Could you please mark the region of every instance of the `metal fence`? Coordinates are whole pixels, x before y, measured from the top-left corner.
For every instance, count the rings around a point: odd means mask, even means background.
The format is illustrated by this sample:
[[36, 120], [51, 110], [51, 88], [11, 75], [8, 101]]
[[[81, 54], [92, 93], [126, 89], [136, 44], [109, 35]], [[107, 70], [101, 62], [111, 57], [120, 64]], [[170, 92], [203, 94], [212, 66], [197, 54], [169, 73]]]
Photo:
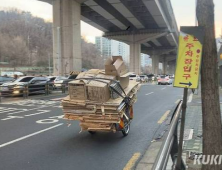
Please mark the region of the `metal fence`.
[[182, 105], [182, 101], [180, 101], [174, 111], [173, 115], [171, 119], [171, 123], [169, 129], [169, 130], [163, 143], [160, 150], [157, 158], [152, 169], [155, 170], [165, 170], [170, 157], [170, 155], [173, 163], [172, 168], [172, 170], [185, 170], [186, 168], [184, 161], [183, 163], [183, 159], [181, 159], [182, 161], [180, 164], [180, 167], [176, 167], [177, 160], [178, 156], [177, 155], [179, 150], [178, 143], [178, 126], [181, 115]]
[[61, 83], [59, 86], [59, 87], [55, 88], [54, 84], [50, 83], [45, 83], [47, 84], [32, 84], [13, 86], [5, 86], [1, 85], [0, 88], [0, 102], [2, 102], [5, 98], [14, 97], [19, 97], [19, 96], [24, 98], [24, 99], [29, 97], [30, 95], [35, 94], [42, 94], [49, 95], [55, 93], [53, 92], [62, 93], [66, 93], [68, 90], [68, 85], [66, 84]]

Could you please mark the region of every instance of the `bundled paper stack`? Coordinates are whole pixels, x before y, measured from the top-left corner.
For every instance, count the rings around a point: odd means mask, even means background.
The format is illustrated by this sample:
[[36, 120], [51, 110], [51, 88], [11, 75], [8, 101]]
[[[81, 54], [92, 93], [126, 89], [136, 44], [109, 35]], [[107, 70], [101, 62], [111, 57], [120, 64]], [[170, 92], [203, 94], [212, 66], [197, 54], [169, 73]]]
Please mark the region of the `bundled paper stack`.
[[[112, 94], [109, 87], [113, 80], [119, 80], [120, 84], [124, 90], [126, 95], [130, 97], [130, 105], [132, 106], [136, 101], [136, 94], [139, 88], [139, 83], [134, 81], [130, 81], [122, 57], [117, 56], [107, 61], [105, 67], [105, 71], [102, 70], [94, 69], [79, 74], [76, 80], [69, 83], [69, 96], [68, 96], [62, 100], [63, 111], [65, 115], [64, 117], [69, 120], [80, 120], [80, 125], [82, 130], [95, 131], [116, 131], [116, 125], [120, 124], [121, 119], [125, 113], [125, 108], [123, 103], [123, 98], [119, 96], [116, 99]], [[121, 94], [124, 96], [124, 93]]]

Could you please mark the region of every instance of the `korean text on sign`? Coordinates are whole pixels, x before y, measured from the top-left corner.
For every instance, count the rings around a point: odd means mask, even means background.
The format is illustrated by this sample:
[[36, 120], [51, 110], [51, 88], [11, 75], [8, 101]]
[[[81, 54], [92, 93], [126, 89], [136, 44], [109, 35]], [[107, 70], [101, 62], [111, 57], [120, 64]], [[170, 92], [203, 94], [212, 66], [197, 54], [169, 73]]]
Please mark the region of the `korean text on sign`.
[[197, 88], [198, 86], [199, 78], [199, 74], [201, 63], [202, 44], [192, 35], [186, 34], [182, 32], [180, 32], [179, 43], [179, 49], [177, 59], [177, 63], [176, 68], [174, 85], [175, 87], [190, 88]]

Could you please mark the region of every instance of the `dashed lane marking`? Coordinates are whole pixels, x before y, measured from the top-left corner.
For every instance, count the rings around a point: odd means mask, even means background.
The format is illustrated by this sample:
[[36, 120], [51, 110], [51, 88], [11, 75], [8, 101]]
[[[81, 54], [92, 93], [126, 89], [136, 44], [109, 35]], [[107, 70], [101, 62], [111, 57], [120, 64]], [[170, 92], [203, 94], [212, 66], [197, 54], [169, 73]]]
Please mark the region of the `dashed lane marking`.
[[157, 123], [160, 124], [162, 124], [166, 119], [170, 112], [170, 110], [169, 110], [164, 113], [164, 114]]
[[51, 111], [49, 110], [37, 110], [37, 112], [35, 113], [30, 114], [22, 116], [14, 116], [8, 115], [7, 118], [1, 119], [2, 120], [8, 120], [20, 118], [28, 117], [37, 115], [47, 113]]
[[60, 101], [56, 101], [44, 100], [37, 100], [27, 99], [29, 100], [18, 101], [8, 102], [3, 104], [17, 105], [22, 106], [26, 106], [30, 107], [35, 106], [44, 106], [42, 105], [46, 106], [49, 105], [56, 104], [60, 103]]
[[132, 157], [128, 162], [126, 165], [123, 170], [131, 170], [135, 164], [136, 162], [139, 158], [141, 154], [139, 153], [135, 153]]
[[153, 93], [155, 92], [151, 92], [147, 94], [146, 95], [154, 94]]
[[49, 107], [54, 107], [54, 103], [53, 105], [44, 106], [31, 109], [23, 109], [24, 111], [13, 112], [8, 114], [9, 115], [11, 115], [24, 112], [29, 111], [36, 110]]
[[166, 87], [165, 87], [160, 90], [162, 90], [166, 89]]
[[22, 112], [27, 111], [27, 109], [23, 109], [11, 108], [3, 108], [5, 109], [1, 108], [0, 109], [0, 114], [3, 113], [11, 114], [9, 113], [14, 112], [16, 111], [17, 112]]
[[0, 113], [2, 113], [14, 111], [17, 109], [15, 108], [0, 108]]
[[31, 114], [25, 115], [27, 117], [41, 114], [46, 113], [51, 111], [49, 110], [38, 110], [39, 112]]
[[19, 138], [8, 142], [0, 145], [0, 148], [3, 148], [4, 147], [12, 144], [23, 140], [39, 134], [50, 130], [60, 126], [64, 124], [63, 123], [59, 123], [61, 124], [58, 124], [54, 126], [41, 130], [25, 136]]

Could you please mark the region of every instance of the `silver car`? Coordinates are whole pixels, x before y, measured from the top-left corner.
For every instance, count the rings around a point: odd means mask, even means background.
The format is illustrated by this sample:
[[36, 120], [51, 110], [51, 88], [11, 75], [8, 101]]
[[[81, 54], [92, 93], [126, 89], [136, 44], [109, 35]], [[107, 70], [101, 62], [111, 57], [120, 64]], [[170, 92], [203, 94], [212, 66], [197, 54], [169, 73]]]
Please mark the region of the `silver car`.
[[57, 88], [61, 88], [63, 81], [67, 79], [67, 77], [61, 76], [49, 76], [48, 78], [50, 83], [54, 84], [53, 85], [53, 88], [56, 89]]
[[148, 77], [145, 75], [140, 75], [140, 82], [148, 82]]

